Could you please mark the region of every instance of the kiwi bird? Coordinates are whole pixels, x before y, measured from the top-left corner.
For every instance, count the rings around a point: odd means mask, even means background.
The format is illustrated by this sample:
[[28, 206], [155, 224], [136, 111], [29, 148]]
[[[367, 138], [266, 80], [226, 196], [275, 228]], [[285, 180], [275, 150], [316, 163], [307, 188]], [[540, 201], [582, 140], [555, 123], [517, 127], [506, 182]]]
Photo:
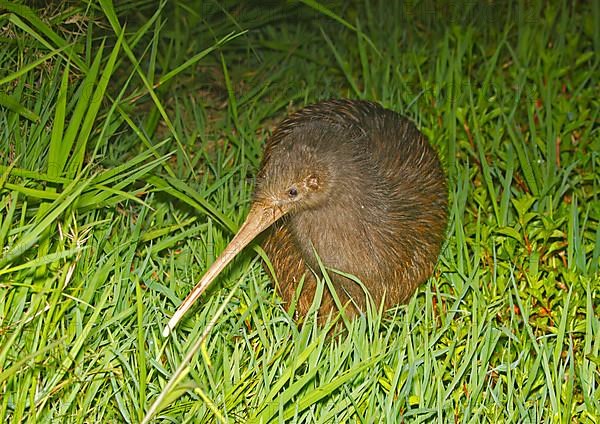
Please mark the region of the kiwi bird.
[[[262, 245], [273, 266], [277, 289], [285, 302], [291, 302], [303, 280], [296, 307], [299, 316], [305, 315], [313, 301], [320, 272], [317, 254], [325, 268], [356, 276], [363, 285], [337, 272], [328, 272], [336, 293], [350, 316], [364, 311], [367, 300], [364, 287], [378, 306], [383, 302], [385, 308], [406, 302], [433, 271], [444, 239], [447, 217], [447, 184], [438, 157], [426, 138], [408, 119], [373, 102], [350, 100], [328, 100], [304, 108], [284, 119], [268, 139], [256, 181], [252, 205], [246, 219], [233, 239], [182, 303], [162, 333], [166, 337], [210, 283], [237, 254], [261, 233], [266, 232]], [[332, 294], [326, 288], [319, 311], [320, 318], [336, 309]]]

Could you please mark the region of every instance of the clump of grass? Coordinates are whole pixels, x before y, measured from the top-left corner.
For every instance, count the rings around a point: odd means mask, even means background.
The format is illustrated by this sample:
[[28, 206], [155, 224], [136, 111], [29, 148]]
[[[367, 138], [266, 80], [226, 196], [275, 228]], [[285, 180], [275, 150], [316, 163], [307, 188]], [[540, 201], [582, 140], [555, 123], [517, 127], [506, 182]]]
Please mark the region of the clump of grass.
[[[595, 422], [600, 406], [600, 326], [598, 318], [600, 235], [598, 103], [597, 88], [600, 8], [594, 3], [575, 5], [519, 1], [506, 6], [448, 2], [327, 4], [310, 1], [271, 8], [200, 2], [121, 3], [100, 2], [36, 9], [17, 4], [1, 4], [0, 91], [0, 415], [5, 421], [128, 422], [155, 420], [212, 422], [480, 421], [558, 421]], [[371, 99], [411, 116], [440, 152], [450, 180], [450, 221], [447, 240], [436, 273], [409, 303], [385, 314], [374, 308], [333, 338], [310, 317], [299, 327], [281, 304], [260, 264], [261, 257], [249, 249], [238, 257], [170, 339], [160, 337], [161, 328], [187, 291], [224, 247], [244, 215], [267, 130], [289, 110], [321, 98], [342, 96]]]

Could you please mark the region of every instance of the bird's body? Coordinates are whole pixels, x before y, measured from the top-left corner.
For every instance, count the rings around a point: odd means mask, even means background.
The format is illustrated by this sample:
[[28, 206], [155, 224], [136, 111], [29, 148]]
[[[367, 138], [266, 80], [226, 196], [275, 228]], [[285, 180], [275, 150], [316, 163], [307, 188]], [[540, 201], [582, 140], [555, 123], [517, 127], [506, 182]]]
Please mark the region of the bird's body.
[[[426, 139], [409, 120], [372, 102], [347, 100], [330, 100], [306, 107], [286, 118], [267, 141], [262, 162], [257, 177], [253, 204], [246, 221], [230, 244], [184, 301], [164, 331], [166, 335], [205, 288], [237, 253], [260, 233], [267, 229], [263, 246], [273, 266], [281, 297], [287, 302], [292, 300], [303, 276], [304, 282], [296, 310], [300, 316], [306, 314], [313, 300], [319, 267], [315, 251], [326, 268], [353, 275], [361, 281], [377, 304], [383, 301], [386, 307], [405, 302], [430, 275], [436, 262], [444, 236], [447, 219], [447, 193], [445, 177], [436, 154]], [[364, 310], [365, 296], [363, 288], [354, 281], [335, 272], [329, 272], [337, 294], [350, 315]], [[326, 291], [320, 309], [321, 316], [335, 309], [331, 294]]]
[[[264, 170], [273, 166], [268, 162], [287, 163], [296, 157], [309, 163], [326, 159], [325, 172], [327, 176], [322, 188], [328, 198], [317, 206], [290, 212], [267, 229], [263, 247], [272, 263], [277, 279], [279, 292], [287, 303], [293, 298], [302, 276], [306, 279], [296, 307], [300, 317], [307, 312], [313, 300], [319, 268], [314, 252], [318, 254], [325, 266], [357, 277], [368, 289], [376, 304], [384, 300], [385, 308], [404, 302], [431, 273], [443, 241], [446, 222], [447, 193], [445, 179], [436, 154], [425, 138], [410, 121], [391, 111], [371, 102], [338, 100], [324, 102], [304, 108], [281, 123], [267, 142], [265, 156], [258, 177], [255, 201], [261, 202], [269, 182], [262, 179], [274, 178]], [[335, 272], [329, 272], [336, 292], [351, 314], [365, 308], [365, 293], [359, 284]], [[320, 311], [322, 315], [336, 309], [330, 294], [326, 289]]]

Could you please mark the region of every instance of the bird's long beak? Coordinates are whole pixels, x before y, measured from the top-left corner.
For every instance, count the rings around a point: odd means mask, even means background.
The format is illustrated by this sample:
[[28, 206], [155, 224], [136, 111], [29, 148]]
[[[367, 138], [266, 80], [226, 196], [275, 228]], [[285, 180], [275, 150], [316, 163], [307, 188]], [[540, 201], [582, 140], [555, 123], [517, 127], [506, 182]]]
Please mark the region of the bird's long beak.
[[163, 337], [167, 337], [177, 324], [182, 317], [209, 285], [239, 252], [263, 231], [285, 214], [286, 210], [276, 207], [270, 207], [259, 204], [254, 204], [239, 231], [197, 284], [190, 292], [176, 311], [162, 332]]

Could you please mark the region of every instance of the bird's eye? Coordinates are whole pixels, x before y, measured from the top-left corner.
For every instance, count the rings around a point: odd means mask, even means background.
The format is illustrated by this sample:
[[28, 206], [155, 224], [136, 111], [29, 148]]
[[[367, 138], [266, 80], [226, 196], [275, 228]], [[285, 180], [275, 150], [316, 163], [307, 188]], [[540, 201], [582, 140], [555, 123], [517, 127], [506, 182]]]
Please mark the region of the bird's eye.
[[298, 194], [298, 192], [296, 188], [295, 187], [291, 187], [288, 191], [288, 194], [290, 198], [293, 198], [297, 196]]

